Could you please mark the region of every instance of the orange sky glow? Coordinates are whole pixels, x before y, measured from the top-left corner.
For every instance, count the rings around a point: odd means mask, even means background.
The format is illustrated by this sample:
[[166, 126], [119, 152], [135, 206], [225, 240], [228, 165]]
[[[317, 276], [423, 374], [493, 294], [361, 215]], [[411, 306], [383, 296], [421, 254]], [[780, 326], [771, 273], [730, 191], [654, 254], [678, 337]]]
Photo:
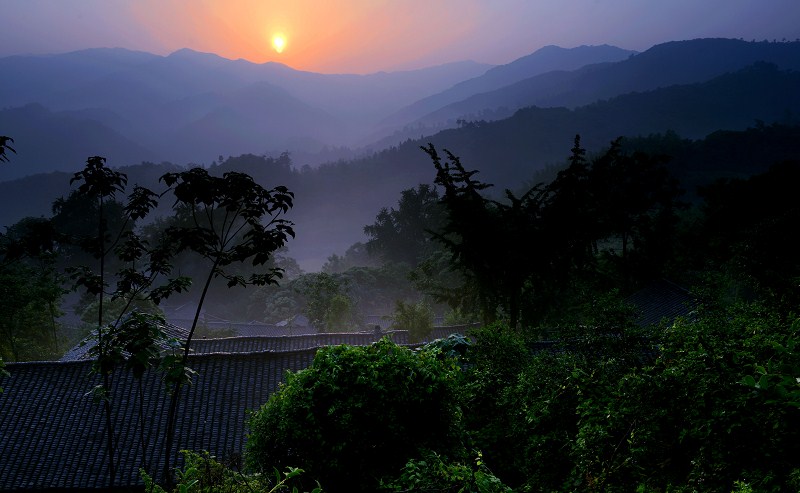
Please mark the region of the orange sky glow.
[[[794, 39], [800, 37], [800, 0], [355, 0], [81, 0], [73, 3], [62, 0], [1, 0], [4, 24], [0, 32], [0, 55], [57, 53], [102, 47], [118, 47], [164, 55], [185, 48], [258, 63], [276, 61], [296, 69], [326, 73], [365, 73], [419, 68], [465, 60], [496, 64], [508, 63], [551, 43], [566, 48], [582, 45], [609, 44], [638, 51], [666, 41], [710, 37], [726, 37], [750, 39]], [[280, 54], [271, 42], [276, 33], [285, 35], [286, 46]]]
[[[193, 50], [211, 52], [230, 59], [243, 58], [257, 63], [277, 61], [299, 69], [321, 72], [363, 72], [366, 66], [381, 66], [380, 60], [391, 60], [391, 65], [400, 67], [455, 43], [475, 25], [474, 17], [479, 13], [473, 0], [465, 0], [457, 21], [444, 27], [439, 20], [449, 17], [442, 2], [438, 8], [436, 2], [376, 0], [352, 0], [345, 2], [323, 2], [308, 0], [218, 2], [206, 0], [193, 2], [190, 10], [182, 1], [145, 0], [131, 4], [131, 12], [139, 23], [147, 28], [153, 39], [165, 46], [190, 46]], [[272, 44], [273, 37], [278, 32], [286, 38], [286, 46], [282, 53], [277, 53]]]

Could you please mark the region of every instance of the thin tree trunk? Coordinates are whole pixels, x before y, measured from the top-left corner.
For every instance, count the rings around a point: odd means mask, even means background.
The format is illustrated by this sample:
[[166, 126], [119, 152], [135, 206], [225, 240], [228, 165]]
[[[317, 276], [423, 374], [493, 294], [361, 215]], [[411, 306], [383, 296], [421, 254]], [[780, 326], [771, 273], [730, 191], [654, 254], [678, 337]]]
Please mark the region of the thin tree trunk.
[[[103, 396], [107, 437], [107, 450], [109, 474], [109, 487], [113, 487], [116, 475], [116, 466], [114, 458], [115, 447], [114, 440], [114, 429], [112, 415], [112, 409], [110, 400], [111, 382], [111, 378], [109, 374], [101, 368], [104, 394]], [[103, 333], [103, 325], [105, 258], [105, 223], [103, 215], [103, 208], [104, 202], [101, 198], [99, 202], [99, 215], [100, 219], [99, 228], [99, 238], [100, 284], [98, 311], [98, 350], [101, 358], [104, 353], [105, 349]]]
[[142, 451], [141, 466], [143, 470], [148, 471], [149, 467], [149, 464], [147, 460], [147, 449], [144, 431], [145, 424], [144, 419], [144, 394], [142, 378], [138, 378], [138, 398], [139, 402], [138, 409], [139, 421], [140, 443]]
[[[177, 422], [177, 409], [180, 393], [182, 387], [182, 383], [179, 379], [174, 385], [169, 407], [167, 421], [166, 441], [165, 446], [163, 479], [167, 490], [172, 489], [173, 483], [173, 475], [171, 471], [171, 452], [173, 445]], [[181, 362], [181, 365], [185, 366], [188, 359], [191, 341], [196, 328], [205, 298], [219, 262], [219, 257], [214, 262], [206, 281], [197, 306], [191, 329], [187, 337]]]

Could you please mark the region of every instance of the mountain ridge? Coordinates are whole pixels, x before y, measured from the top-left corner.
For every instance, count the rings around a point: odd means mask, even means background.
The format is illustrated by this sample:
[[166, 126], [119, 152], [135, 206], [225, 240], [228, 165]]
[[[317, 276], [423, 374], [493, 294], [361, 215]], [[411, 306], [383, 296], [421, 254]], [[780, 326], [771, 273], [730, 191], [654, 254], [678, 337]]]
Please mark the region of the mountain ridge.
[[[290, 246], [290, 253], [306, 267], [321, 266], [330, 253], [340, 253], [355, 242], [363, 239], [363, 226], [372, 222], [380, 208], [393, 205], [402, 190], [424, 183], [431, 183], [435, 174], [430, 162], [419, 147], [430, 142], [440, 149], [447, 148], [460, 156], [466, 168], [480, 170], [479, 179], [496, 185], [493, 190], [519, 187], [553, 165], [563, 163], [568, 156], [575, 134], [581, 134], [583, 146], [591, 153], [598, 152], [621, 134], [633, 138], [672, 131], [684, 138], [702, 138], [719, 130], [741, 131], [762, 121], [769, 123], [780, 121], [797, 125], [796, 115], [800, 114], [800, 73], [759, 62], [739, 71], [696, 84], [678, 85], [637, 93], [631, 93], [572, 109], [529, 107], [518, 111], [510, 118], [488, 122], [467, 122], [460, 127], [446, 130], [428, 138], [411, 140], [360, 159], [327, 164], [315, 169], [279, 169], [269, 166], [270, 158], [247, 156], [225, 160], [226, 166], [211, 167], [214, 172], [234, 169], [233, 163], [248, 163], [246, 170], [266, 185], [287, 184], [296, 194], [295, 206], [289, 216], [298, 224], [298, 237]], [[35, 198], [39, 191], [68, 188], [68, 184], [51, 184], [52, 180], [63, 179], [55, 175], [39, 175], [36, 188], [21, 195], [20, 181], [0, 183], [0, 195], [13, 203], [15, 197], [24, 197], [25, 202], [37, 200], [41, 208], [38, 213], [28, 209], [25, 213], [46, 214], [49, 201]], [[795, 143], [783, 143], [788, 157], [800, 158]], [[132, 183], [137, 182], [137, 167], [127, 169]], [[9, 209], [4, 207], [3, 220], [14, 220]], [[111, 155], [109, 162], [113, 167], [123, 163]], [[4, 166], [14, 166], [18, 155]], [[80, 167], [85, 157], [71, 164]], [[702, 174], [699, 168], [690, 171]]]

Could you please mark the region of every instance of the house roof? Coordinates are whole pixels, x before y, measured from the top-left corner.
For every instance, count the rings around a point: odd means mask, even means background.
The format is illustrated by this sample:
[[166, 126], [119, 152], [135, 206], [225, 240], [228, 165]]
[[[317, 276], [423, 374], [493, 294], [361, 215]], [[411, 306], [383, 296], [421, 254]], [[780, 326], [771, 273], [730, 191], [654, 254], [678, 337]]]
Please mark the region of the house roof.
[[353, 345], [368, 345], [387, 335], [397, 344], [408, 344], [408, 336], [406, 331], [389, 331], [377, 335], [373, 332], [322, 333], [293, 336], [261, 337], [263, 336], [218, 338], [214, 339], [196, 339], [192, 341], [192, 351], [196, 354], [223, 352], [232, 353], [266, 351], [290, 351], [332, 345], [346, 344]]
[[[61, 362], [72, 361], [88, 360], [92, 359], [91, 351], [97, 344], [97, 332], [93, 332], [65, 353], [60, 360]], [[174, 338], [180, 340], [185, 340], [188, 335], [188, 330], [182, 327], [168, 323], [161, 326], [167, 339]], [[168, 347], [162, 345], [162, 349], [167, 350]]]
[[[109, 483], [105, 451], [105, 429], [102, 405], [94, 403], [88, 391], [100, 382], [97, 377], [90, 376], [91, 361], [45, 362], [7, 364], [10, 376], [0, 378], [0, 386], [5, 390], [0, 396], [0, 490], [77, 489], [108, 489]], [[174, 454], [180, 449], [205, 450], [220, 458], [241, 453], [245, 436], [246, 411], [259, 408], [284, 378], [286, 370], [298, 370], [309, 367], [317, 349], [306, 349], [301, 351], [195, 355], [190, 357], [189, 366], [198, 372], [191, 386], [184, 389], [180, 400]], [[128, 371], [115, 373], [112, 397], [115, 428], [118, 435], [119, 470], [115, 486], [128, 487], [142, 485], [139, 473], [142, 455], [136, 431], [138, 402], [135, 382]], [[164, 434], [169, 397], [158, 373], [150, 372], [143, 377], [144, 389], [145, 438], [152, 471], [158, 472], [163, 461]]]
[[671, 322], [680, 317], [688, 317], [697, 305], [697, 300], [688, 290], [668, 280], [663, 279], [652, 282], [626, 299], [629, 304], [633, 305], [637, 312], [636, 323], [642, 327], [660, 323], [665, 320]]
[[[56, 489], [108, 490], [109, 486], [105, 448], [105, 429], [102, 405], [93, 402], [89, 392], [100, 380], [90, 374], [91, 360], [77, 358], [71, 361], [16, 363], [6, 364], [10, 376], [0, 378], [0, 449], [0, 491]], [[359, 333], [333, 333], [286, 337], [239, 337], [220, 339], [195, 339], [189, 366], [197, 372], [192, 384], [182, 391], [173, 457], [180, 449], [205, 450], [220, 458], [231, 457], [242, 453], [246, 432], [246, 412], [261, 407], [284, 379], [286, 370], [298, 371], [309, 366], [319, 346], [340, 344], [363, 345], [373, 343], [380, 336], [373, 332]], [[112, 391], [115, 429], [118, 434], [118, 471], [115, 487], [136, 487], [142, 484], [139, 474], [142, 456], [137, 433], [138, 416], [137, 383], [129, 372], [119, 371], [114, 374]], [[162, 465], [168, 394], [157, 372], [148, 372], [143, 376], [146, 449], [151, 471], [159, 474]], [[427, 339], [431, 340], [466, 330], [469, 326], [437, 327]], [[408, 344], [408, 331], [390, 331], [380, 335], [390, 335], [397, 344]]]

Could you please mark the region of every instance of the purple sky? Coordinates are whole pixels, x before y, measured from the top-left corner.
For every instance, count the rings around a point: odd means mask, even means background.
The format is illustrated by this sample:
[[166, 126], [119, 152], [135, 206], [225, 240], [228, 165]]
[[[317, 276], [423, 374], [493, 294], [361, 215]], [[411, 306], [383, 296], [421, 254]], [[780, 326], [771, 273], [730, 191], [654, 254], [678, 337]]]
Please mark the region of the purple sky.
[[[94, 47], [120, 47], [165, 55], [182, 47], [216, 53], [227, 58], [244, 58], [255, 62], [278, 61], [299, 69], [321, 72], [365, 72], [414, 68], [467, 59], [494, 64], [506, 63], [551, 43], [568, 48], [584, 44], [608, 44], [641, 51], [661, 42], [702, 37], [722, 37], [779, 40], [800, 38], [800, 0], [325, 0], [0, 0], [0, 56], [65, 52]], [[279, 55], [270, 44], [276, 32], [286, 36], [286, 49]]]

